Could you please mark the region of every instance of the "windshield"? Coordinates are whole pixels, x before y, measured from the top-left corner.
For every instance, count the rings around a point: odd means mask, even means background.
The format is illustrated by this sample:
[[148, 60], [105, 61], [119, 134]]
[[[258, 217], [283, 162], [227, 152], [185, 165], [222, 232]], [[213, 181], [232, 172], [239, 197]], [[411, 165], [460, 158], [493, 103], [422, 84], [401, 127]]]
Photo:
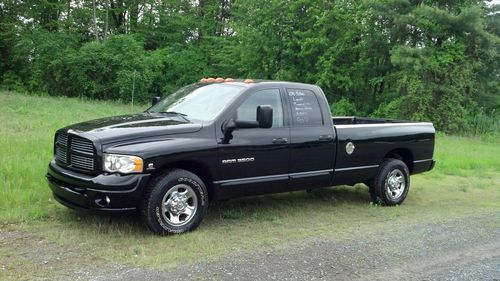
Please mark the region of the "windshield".
[[182, 114], [189, 118], [205, 121], [210, 121], [215, 119], [238, 94], [242, 92], [245, 88], [240, 86], [225, 84], [191, 84], [180, 89], [159, 102], [148, 110], [149, 113], [156, 113], [169, 112]]

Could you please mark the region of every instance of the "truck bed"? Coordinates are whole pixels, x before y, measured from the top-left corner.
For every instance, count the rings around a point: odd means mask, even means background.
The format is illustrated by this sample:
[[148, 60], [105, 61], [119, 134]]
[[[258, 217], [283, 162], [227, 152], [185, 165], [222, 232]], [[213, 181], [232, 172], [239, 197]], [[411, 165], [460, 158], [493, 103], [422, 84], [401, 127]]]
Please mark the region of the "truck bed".
[[[425, 172], [432, 168], [435, 130], [432, 123], [389, 119], [348, 116], [346, 117], [332, 117], [337, 139], [337, 149], [335, 169], [334, 185], [351, 184], [361, 181], [371, 179], [375, 176], [381, 163], [393, 153], [397, 152], [399, 156], [403, 155], [411, 174]], [[347, 154], [346, 149], [348, 143], [352, 143], [355, 148], [353, 153]]]

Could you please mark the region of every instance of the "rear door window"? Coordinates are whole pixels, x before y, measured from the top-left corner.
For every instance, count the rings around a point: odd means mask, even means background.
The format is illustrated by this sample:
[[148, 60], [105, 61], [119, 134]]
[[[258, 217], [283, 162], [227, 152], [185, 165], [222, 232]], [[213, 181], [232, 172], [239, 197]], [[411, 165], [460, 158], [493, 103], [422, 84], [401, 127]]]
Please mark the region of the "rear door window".
[[292, 124], [295, 126], [323, 126], [323, 121], [322, 114], [318, 100], [314, 92], [310, 90], [302, 89], [287, 89], [287, 93], [292, 115]]

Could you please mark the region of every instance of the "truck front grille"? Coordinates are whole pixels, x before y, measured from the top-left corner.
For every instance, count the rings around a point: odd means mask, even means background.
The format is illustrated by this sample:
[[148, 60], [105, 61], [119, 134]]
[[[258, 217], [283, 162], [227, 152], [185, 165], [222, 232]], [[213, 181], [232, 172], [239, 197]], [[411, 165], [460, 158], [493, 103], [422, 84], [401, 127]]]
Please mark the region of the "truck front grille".
[[59, 133], [58, 135], [57, 133], [56, 142], [59, 144], [66, 147], [68, 142], [68, 134], [64, 133]]
[[71, 157], [71, 166], [75, 168], [92, 171], [94, 170], [94, 159], [89, 157], [72, 154]]
[[55, 140], [55, 159], [58, 164], [69, 169], [74, 169], [91, 172], [95, 172], [95, 150], [93, 142], [80, 136], [64, 133], [57, 133]]
[[74, 151], [92, 156], [93, 156], [94, 152], [94, 148], [93, 143], [89, 140], [83, 138], [77, 137], [72, 137], [71, 142], [71, 150]]
[[61, 147], [57, 146], [56, 147], [56, 161], [60, 162], [64, 164], [67, 164], [67, 152], [66, 148]]

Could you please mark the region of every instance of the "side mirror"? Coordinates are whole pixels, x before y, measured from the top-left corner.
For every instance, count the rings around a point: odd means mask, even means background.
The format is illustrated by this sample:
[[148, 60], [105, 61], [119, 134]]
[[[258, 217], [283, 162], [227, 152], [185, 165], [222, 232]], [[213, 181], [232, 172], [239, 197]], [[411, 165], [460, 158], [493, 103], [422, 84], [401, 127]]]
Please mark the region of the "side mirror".
[[261, 105], [257, 107], [256, 117], [257, 116], [256, 121], [252, 121], [236, 120], [232, 119], [223, 125], [223, 131], [226, 133], [230, 133], [236, 129], [260, 128], [271, 128], [273, 121], [273, 111], [272, 106], [268, 105]]
[[257, 121], [249, 121], [237, 120], [231, 119], [222, 126], [222, 129], [224, 133], [224, 138], [222, 139], [222, 143], [228, 143], [232, 138], [232, 132], [237, 129], [260, 128], [271, 128], [273, 121], [273, 111], [272, 106], [268, 105], [261, 105], [257, 107]]
[[273, 110], [272, 106], [268, 105], [261, 105], [257, 107], [257, 121], [259, 125], [260, 128], [271, 128], [273, 123]]
[[158, 96], [155, 96], [157, 97], [152, 98], [152, 103], [151, 101], [153, 107], [155, 105], [162, 99]]
[[256, 121], [246, 121], [230, 119], [223, 127], [223, 130], [225, 134], [231, 133], [236, 129], [238, 129], [259, 128], [260, 127], [258, 122]]

